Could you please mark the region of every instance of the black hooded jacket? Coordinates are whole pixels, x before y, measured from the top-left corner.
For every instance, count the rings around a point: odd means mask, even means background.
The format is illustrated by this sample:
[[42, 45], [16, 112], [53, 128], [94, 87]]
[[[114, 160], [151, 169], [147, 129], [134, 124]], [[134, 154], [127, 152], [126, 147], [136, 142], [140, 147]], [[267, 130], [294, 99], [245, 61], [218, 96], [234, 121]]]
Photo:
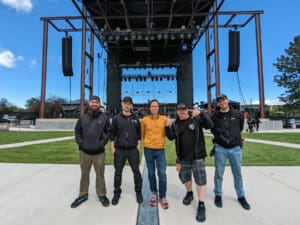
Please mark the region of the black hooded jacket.
[[[187, 119], [194, 129], [196, 138], [195, 143], [191, 143], [192, 147], [191, 148], [194, 152], [194, 159], [202, 159], [206, 157], [207, 155], [205, 144], [205, 141], [202, 127], [206, 129], [209, 129], [213, 127], [213, 123], [211, 119], [206, 115], [204, 113], [200, 113], [200, 115], [196, 117]], [[177, 118], [174, 123], [172, 123], [171, 127], [166, 127], [166, 134], [169, 140], [171, 140], [175, 139], [176, 152], [177, 158], [176, 162], [180, 162], [181, 158], [181, 154], [179, 147], [179, 129], [178, 124], [179, 118]]]
[[214, 126], [211, 130], [214, 136], [213, 141], [213, 143], [216, 143], [226, 148], [232, 148], [236, 146], [240, 146], [242, 145], [241, 140], [241, 133], [243, 129], [244, 123], [244, 119], [241, 113], [237, 112], [235, 112], [231, 107], [228, 112], [224, 113], [219, 111], [215, 111], [212, 115], [211, 118], [214, 122]]
[[129, 116], [124, 115], [121, 111], [121, 113], [115, 116], [114, 117], [112, 121], [112, 129], [110, 141], [115, 141], [115, 147], [127, 150], [136, 148], [138, 143], [138, 140], [141, 140], [141, 131], [139, 118], [134, 114], [132, 114]]
[[108, 115], [99, 111], [94, 113], [87, 111], [80, 117], [76, 124], [75, 129], [75, 138], [80, 150], [87, 154], [92, 155], [98, 154], [104, 152], [105, 146], [109, 140], [110, 134], [111, 129]]

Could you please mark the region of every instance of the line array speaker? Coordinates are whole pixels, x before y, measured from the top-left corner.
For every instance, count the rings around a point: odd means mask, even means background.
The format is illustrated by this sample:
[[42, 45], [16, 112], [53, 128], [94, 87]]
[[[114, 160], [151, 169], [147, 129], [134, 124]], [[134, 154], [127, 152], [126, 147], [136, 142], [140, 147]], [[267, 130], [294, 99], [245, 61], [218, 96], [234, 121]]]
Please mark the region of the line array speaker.
[[229, 33], [229, 59], [228, 68], [228, 72], [237, 72], [239, 68], [240, 58], [240, 32], [238, 31], [234, 31], [230, 30]]
[[73, 37], [70, 36], [62, 38], [62, 67], [64, 76], [73, 76], [72, 61], [72, 38]]

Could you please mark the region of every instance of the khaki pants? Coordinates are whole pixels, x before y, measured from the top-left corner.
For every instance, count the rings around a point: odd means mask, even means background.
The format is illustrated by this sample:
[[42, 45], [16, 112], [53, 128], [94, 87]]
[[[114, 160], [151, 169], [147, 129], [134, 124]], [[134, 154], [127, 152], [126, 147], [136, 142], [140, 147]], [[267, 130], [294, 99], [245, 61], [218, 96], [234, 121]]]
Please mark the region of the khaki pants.
[[105, 154], [104, 152], [96, 155], [89, 155], [81, 151], [80, 152], [80, 163], [81, 171], [80, 190], [80, 194], [78, 195], [88, 197], [89, 182], [91, 166], [93, 165], [96, 175], [96, 192], [98, 196], [102, 196], [106, 195], [106, 187], [104, 174], [105, 166]]

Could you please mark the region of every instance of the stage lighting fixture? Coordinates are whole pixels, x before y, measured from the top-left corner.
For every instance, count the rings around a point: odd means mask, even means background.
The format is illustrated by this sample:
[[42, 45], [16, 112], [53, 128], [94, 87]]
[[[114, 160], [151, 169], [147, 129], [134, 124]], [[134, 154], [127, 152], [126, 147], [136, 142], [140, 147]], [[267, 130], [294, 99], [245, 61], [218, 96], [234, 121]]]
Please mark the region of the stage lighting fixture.
[[136, 35], [134, 34], [132, 34], [131, 37], [132, 40], [135, 40], [136, 39]]

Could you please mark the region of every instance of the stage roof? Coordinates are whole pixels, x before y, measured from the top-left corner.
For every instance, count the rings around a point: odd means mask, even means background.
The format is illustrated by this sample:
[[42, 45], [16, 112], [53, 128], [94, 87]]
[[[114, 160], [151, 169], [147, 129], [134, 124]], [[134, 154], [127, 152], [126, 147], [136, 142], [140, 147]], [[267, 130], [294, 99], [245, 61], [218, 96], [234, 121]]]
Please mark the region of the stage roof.
[[117, 51], [119, 56], [119, 63], [120, 67], [133, 67], [142, 65], [148, 67], [155, 65], [162, 65], [179, 66], [180, 60], [174, 58], [192, 50], [197, 43], [200, 37], [201, 29], [203, 29], [205, 20], [209, 12], [212, 12], [212, 7], [215, 0], [194, 0], [190, 1], [182, 0], [95, 0], [83, 0], [82, 2], [86, 7], [89, 14], [93, 19], [96, 24], [97, 29], [96, 33], [98, 37], [107, 50]]

